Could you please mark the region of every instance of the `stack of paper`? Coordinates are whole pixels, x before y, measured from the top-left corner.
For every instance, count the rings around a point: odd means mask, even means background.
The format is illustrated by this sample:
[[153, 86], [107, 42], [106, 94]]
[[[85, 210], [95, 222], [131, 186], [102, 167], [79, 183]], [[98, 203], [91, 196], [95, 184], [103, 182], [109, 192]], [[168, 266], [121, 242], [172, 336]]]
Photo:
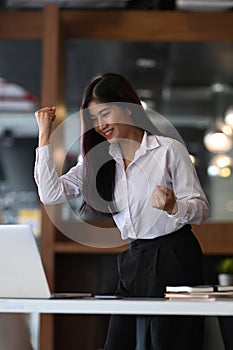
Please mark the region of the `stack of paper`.
[[228, 298], [233, 298], [233, 286], [213, 285], [198, 285], [194, 286], [167, 286], [166, 289], [165, 297], [168, 298], [183, 298], [181, 299], [190, 298], [213, 298], [217, 297]]

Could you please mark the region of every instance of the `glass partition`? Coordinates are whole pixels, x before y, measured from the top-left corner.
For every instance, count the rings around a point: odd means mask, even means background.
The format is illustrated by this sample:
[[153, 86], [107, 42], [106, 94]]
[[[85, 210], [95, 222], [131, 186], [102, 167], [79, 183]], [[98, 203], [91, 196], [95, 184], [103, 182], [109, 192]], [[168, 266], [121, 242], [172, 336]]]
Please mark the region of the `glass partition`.
[[38, 40], [0, 40], [0, 150], [0, 201], [1, 219], [3, 223], [27, 223], [32, 224], [35, 234], [39, 234], [40, 230], [39, 226], [40, 220], [39, 215], [39, 202], [33, 176], [35, 149], [37, 145], [37, 137], [38, 131], [34, 113], [39, 106], [41, 86], [41, 65], [42, 43]]

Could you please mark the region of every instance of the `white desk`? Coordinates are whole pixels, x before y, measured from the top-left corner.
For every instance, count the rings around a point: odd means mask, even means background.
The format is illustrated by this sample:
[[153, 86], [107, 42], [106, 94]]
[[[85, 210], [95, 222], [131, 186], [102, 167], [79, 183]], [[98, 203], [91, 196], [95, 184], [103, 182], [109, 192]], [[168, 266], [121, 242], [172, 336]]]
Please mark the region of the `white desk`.
[[233, 299], [215, 300], [211, 299], [203, 300], [176, 300], [154, 299], [128, 299], [106, 300], [97, 300], [93, 298], [87, 298], [83, 299], [47, 300], [37, 299], [0, 299], [0, 313], [37, 313], [70, 314], [97, 314], [146, 315], [191, 315], [222, 316], [233, 316]]

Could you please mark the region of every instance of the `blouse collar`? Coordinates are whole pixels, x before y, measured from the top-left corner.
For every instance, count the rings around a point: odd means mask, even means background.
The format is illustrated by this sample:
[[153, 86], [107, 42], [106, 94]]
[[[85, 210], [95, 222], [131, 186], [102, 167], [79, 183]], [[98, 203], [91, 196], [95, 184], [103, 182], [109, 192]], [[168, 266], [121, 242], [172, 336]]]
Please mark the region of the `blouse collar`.
[[[149, 150], [151, 150], [160, 146], [156, 135], [153, 135], [149, 134], [145, 131], [143, 136], [142, 141], [140, 146], [135, 153], [135, 156], [134, 160], [138, 159], [139, 157], [143, 155]], [[109, 145], [109, 153], [115, 160], [120, 159], [122, 159], [122, 156], [121, 149], [118, 143], [114, 143]]]

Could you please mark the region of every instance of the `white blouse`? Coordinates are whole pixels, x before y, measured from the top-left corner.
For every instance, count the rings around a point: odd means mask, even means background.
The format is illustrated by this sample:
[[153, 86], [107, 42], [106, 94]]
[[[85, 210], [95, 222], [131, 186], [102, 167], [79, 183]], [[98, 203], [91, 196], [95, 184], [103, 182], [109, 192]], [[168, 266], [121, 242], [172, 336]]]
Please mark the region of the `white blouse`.
[[[160, 136], [149, 135], [145, 133], [140, 146], [136, 152], [134, 159], [125, 170], [120, 148], [118, 144], [111, 144], [109, 148], [109, 152], [116, 162], [116, 172], [115, 191], [114, 196], [119, 213], [113, 215], [114, 220], [121, 233], [122, 239], [135, 239], [139, 238], [143, 239], [152, 238], [170, 233], [177, 230], [187, 223], [194, 224], [198, 224], [207, 219], [209, 212], [208, 202], [199, 182], [195, 169], [191, 161], [187, 150], [183, 144], [171, 138]], [[59, 177], [56, 172], [49, 145], [37, 148], [36, 153], [35, 171], [34, 173], [40, 199], [45, 204], [53, 204], [62, 203], [81, 195], [82, 189], [82, 162], [73, 167], [65, 174]], [[171, 215], [164, 211], [152, 207], [152, 195], [155, 190], [157, 185], [165, 186], [173, 190], [178, 206], [178, 211], [175, 215]]]

